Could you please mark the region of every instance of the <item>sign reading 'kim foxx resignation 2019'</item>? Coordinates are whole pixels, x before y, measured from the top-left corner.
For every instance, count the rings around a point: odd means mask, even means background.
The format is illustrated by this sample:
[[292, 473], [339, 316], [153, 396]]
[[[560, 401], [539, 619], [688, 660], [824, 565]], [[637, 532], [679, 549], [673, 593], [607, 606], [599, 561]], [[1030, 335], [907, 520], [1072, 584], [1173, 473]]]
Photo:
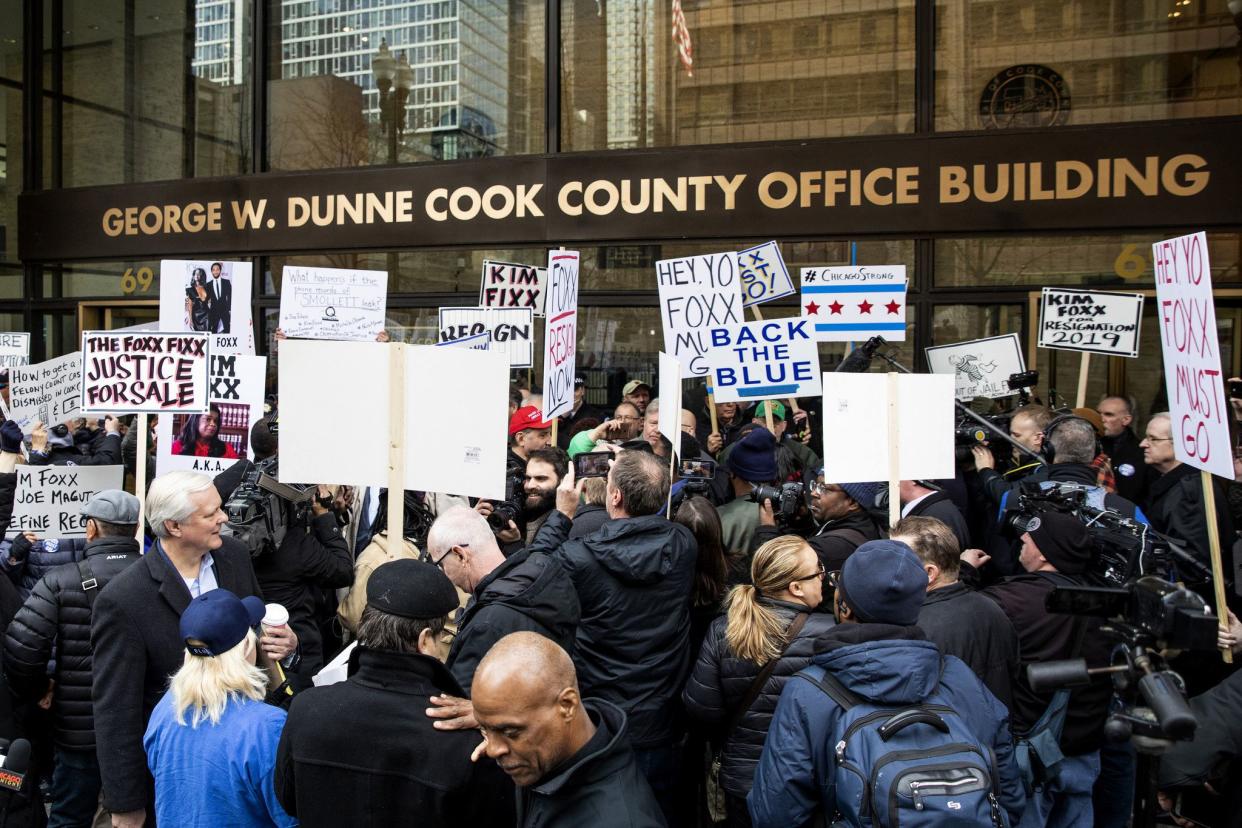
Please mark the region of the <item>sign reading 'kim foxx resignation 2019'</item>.
[[906, 274], [904, 265], [892, 266], [849, 266], [805, 268], [801, 269], [802, 289], [802, 315], [811, 325], [816, 340], [822, 342], [854, 341], [879, 335], [890, 341], [904, 341], [906, 326]]
[[82, 336], [82, 409], [85, 414], [124, 413], [206, 413], [208, 409], [208, 334], [204, 332], [151, 332], [138, 334], [87, 330]]
[[810, 332], [810, 323], [804, 319], [782, 319], [744, 323], [734, 326], [711, 328], [709, 334], [711, 347], [706, 355], [716, 402], [744, 402], [757, 399], [817, 396], [821, 394], [821, 380], [818, 346]]

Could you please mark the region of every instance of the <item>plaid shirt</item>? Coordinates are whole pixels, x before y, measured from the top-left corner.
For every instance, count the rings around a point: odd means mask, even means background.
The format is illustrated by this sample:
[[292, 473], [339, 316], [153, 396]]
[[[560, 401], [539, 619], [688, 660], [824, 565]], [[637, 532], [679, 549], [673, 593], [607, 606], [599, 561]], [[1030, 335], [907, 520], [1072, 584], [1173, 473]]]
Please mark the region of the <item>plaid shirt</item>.
[[1092, 468], [1097, 469], [1097, 484], [1105, 488], [1108, 493], [1116, 493], [1116, 484], [1114, 472], [1109, 458], [1106, 454], [1101, 452], [1091, 463]]

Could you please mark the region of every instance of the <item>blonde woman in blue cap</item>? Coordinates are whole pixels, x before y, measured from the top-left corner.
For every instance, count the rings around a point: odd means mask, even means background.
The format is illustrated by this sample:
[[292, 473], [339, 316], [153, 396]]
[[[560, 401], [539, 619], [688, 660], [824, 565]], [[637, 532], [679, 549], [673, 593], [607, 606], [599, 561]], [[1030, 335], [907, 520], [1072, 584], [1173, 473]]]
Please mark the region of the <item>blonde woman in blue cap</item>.
[[277, 746], [287, 713], [265, 703], [266, 674], [256, 666], [257, 638], [254, 629], [264, 617], [265, 605], [253, 595], [243, 599], [224, 589], [215, 589], [192, 600], [180, 618], [180, 633], [186, 645], [184, 664], [172, 678], [170, 687], [153, 712], [143, 740], [155, 782], [155, 811], [158, 824], [185, 826], [294, 826], [299, 824], [283, 810], [274, 793], [274, 773]]

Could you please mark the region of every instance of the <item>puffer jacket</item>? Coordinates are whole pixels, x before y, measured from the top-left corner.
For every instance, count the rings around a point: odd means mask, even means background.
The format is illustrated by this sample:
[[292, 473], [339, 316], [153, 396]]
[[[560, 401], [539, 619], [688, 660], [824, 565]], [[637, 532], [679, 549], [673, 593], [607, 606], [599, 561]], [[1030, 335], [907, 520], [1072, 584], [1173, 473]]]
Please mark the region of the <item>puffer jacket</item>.
[[[56, 649], [55, 684], [52, 708], [55, 742], [63, 747], [76, 750], [93, 749], [95, 745], [92, 694], [91, 610], [77, 563], [70, 563], [53, 569], [36, 586], [7, 629], [4, 644], [4, 666], [11, 688], [19, 695], [31, 700], [38, 699], [46, 692], [49, 666], [54, 644]], [[140, 557], [137, 541], [131, 537], [100, 537], [85, 546], [85, 556], [99, 589]]]
[[681, 735], [679, 696], [690, 668], [690, 604], [698, 548], [691, 530], [658, 514], [611, 520], [590, 536], [566, 542], [553, 554], [570, 574], [582, 609], [573, 656], [583, 697], [601, 698], [619, 706], [629, 718], [631, 742], [639, 749], [667, 744]]
[[804, 605], [762, 598], [760, 602], [773, 610], [787, 628], [799, 613], [810, 613], [802, 629], [788, 646], [749, 709], [740, 717], [731, 733], [723, 733], [763, 667], [734, 654], [725, 639], [727, 617], [718, 617], [710, 628], [682, 697], [688, 714], [691, 718], [715, 727], [717, 734], [726, 737], [721, 762], [720, 781], [727, 793], [744, 798], [752, 786], [754, 774], [781, 691], [791, 677], [809, 664], [813, 654], [813, 641], [836, 625], [831, 615], [811, 611]]
[[87, 544], [85, 538], [59, 539], [56, 551], [48, 551], [44, 540], [34, 542], [26, 555], [17, 560], [11, 558], [12, 544], [7, 541], [0, 545], [0, 568], [18, 588], [23, 601], [27, 599], [36, 585], [48, 572], [57, 567], [80, 560], [84, 557]]

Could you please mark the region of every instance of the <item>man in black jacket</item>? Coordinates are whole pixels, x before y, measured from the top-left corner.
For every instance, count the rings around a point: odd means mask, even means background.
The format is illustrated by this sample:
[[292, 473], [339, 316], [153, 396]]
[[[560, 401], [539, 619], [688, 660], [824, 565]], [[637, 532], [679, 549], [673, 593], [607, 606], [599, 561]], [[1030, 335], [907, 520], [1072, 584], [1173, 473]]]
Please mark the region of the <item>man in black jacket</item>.
[[[816, 523], [815, 532], [805, 538], [816, 552], [827, 571], [840, 570], [851, 553], [864, 542], [884, 538], [887, 533], [869, 509], [874, 508], [879, 485], [874, 483], [829, 484], [825, 482], [823, 469], [819, 469], [816, 481], [808, 489], [808, 500], [811, 514]], [[772, 511], [766, 507], [759, 512], [760, 525], [752, 543], [752, 551], [768, 541], [784, 533], [777, 525]], [[826, 609], [831, 607], [831, 594], [825, 594]]]
[[1101, 442], [1102, 450], [1109, 458], [1114, 474], [1116, 493], [1135, 503], [1146, 505], [1149, 486], [1154, 473], [1148, 469], [1140, 443], [1132, 428], [1133, 418], [1133, 405], [1127, 397], [1108, 396], [1101, 399], [1097, 407], [1103, 424], [1104, 433]]
[[573, 663], [563, 649], [549, 639], [533, 633], [519, 631], [499, 641], [480, 664], [472, 689], [487, 754], [519, 785], [518, 828], [586, 826], [593, 828], [660, 828], [667, 824], [626, 738], [626, 715], [615, 705], [599, 699], [583, 700]]
[[96, 758], [92, 700], [92, 654], [90, 638], [92, 607], [100, 589], [140, 557], [136, 534], [140, 502], [132, 495], [115, 489], [94, 494], [83, 510], [87, 543], [83, 562], [58, 566], [41, 579], [8, 627], [5, 638], [5, 669], [12, 691], [32, 703], [46, 695], [49, 682], [48, 671], [55, 651], [51, 710], [55, 748], [55, 766], [51, 787], [51, 820], [57, 824], [89, 824], [97, 810], [100, 787], [100, 770]]
[[949, 496], [929, 481], [917, 480], [901, 480], [899, 486], [899, 494], [902, 506], [901, 517], [921, 516], [938, 520], [947, 526], [954, 533], [960, 550], [970, 547], [970, 537], [966, 521], [961, 511]]
[[[192, 598], [216, 588], [224, 588], [241, 597], [261, 594], [248, 551], [238, 540], [222, 537], [219, 530], [226, 520], [218, 490], [204, 474], [176, 470], [154, 480], [146, 497], [147, 522], [157, 541], [139, 562], [117, 575], [100, 593], [93, 609], [91, 640], [94, 653], [92, 691], [95, 715], [96, 748], [101, 772], [105, 806], [111, 811], [116, 828], [140, 828], [147, 819], [146, 809], [152, 805], [153, 783], [149, 773], [142, 738], [152, 710], [167, 688], [169, 676], [182, 666], [185, 644], [179, 633], [180, 616]], [[297, 650], [297, 636], [287, 627], [265, 629], [259, 645], [264, 658], [280, 660], [288, 667]]]
[[470, 763], [479, 737], [470, 731], [440, 732], [415, 712], [439, 694], [461, 695], [465, 693], [442, 664], [441, 640], [449, 614], [458, 606], [457, 594], [447, 578], [428, 563], [403, 558], [378, 567], [367, 583], [367, 602], [358, 625], [358, 646], [351, 655], [347, 681], [308, 690], [294, 697], [278, 748], [275, 773], [275, 794], [287, 812], [305, 826], [365, 825], [370, 826], [497, 826], [513, 824], [513, 788], [490, 760]]

